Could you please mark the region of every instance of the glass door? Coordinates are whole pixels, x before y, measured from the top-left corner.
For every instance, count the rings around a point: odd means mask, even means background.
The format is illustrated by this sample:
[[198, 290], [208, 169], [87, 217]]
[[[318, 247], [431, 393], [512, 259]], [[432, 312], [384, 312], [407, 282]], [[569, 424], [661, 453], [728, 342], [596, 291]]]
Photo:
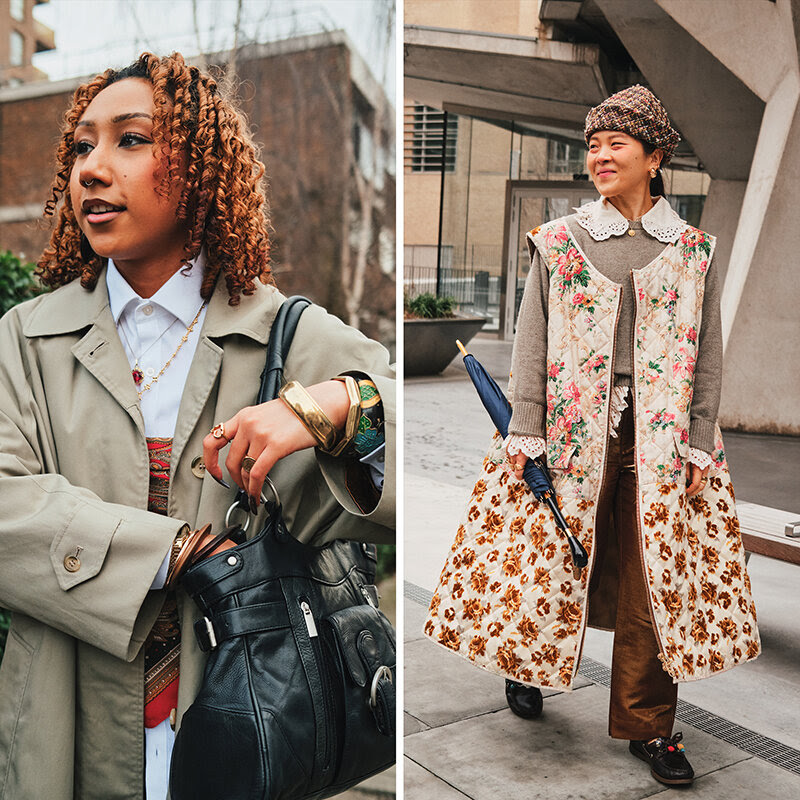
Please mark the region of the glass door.
[[502, 339], [513, 339], [518, 313], [530, 264], [530, 259], [526, 238], [528, 231], [548, 221], [572, 213], [573, 208], [593, 200], [598, 196], [592, 184], [587, 181], [509, 181], [507, 196], [505, 249], [506, 253], [504, 278], [502, 282], [501, 313], [500, 327]]

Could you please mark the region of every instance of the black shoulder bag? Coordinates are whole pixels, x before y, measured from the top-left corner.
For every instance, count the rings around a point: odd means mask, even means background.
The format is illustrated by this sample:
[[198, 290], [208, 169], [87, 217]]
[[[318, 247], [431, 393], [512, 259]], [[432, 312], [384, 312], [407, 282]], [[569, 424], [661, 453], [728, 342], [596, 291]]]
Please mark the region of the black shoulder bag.
[[[329, 797], [390, 766], [395, 761], [395, 634], [388, 620], [377, 607], [375, 546], [340, 539], [318, 549], [300, 543], [286, 530], [277, 498], [270, 505], [266, 525], [253, 539], [194, 565], [182, 578], [182, 584], [204, 614], [194, 628], [200, 647], [209, 654], [201, 690], [182, 720], [172, 755], [170, 789], [172, 800], [293, 800]], [[271, 331], [259, 403], [275, 397], [282, 381], [283, 362], [302, 311], [310, 301], [295, 296], [282, 304]]]

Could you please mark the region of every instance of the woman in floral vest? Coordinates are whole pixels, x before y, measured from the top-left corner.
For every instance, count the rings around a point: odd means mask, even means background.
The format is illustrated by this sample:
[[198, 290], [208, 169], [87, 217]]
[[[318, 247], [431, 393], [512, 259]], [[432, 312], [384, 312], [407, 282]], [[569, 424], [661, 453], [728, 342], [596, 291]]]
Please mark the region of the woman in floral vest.
[[[435, 592], [426, 626], [426, 635], [484, 668], [507, 676], [506, 698], [516, 715], [536, 718], [542, 711], [541, 686], [571, 690], [578, 669], [586, 624], [615, 631], [609, 719], [610, 736], [629, 741], [630, 752], [649, 764], [654, 777], [665, 784], [691, 784], [694, 775], [677, 732], [673, 735], [678, 683], [706, 677], [757, 657], [760, 645], [728, 468], [716, 419], [720, 397], [722, 353], [718, 276], [712, 260], [715, 238], [683, 222], [665, 200], [660, 169], [669, 162], [680, 139], [659, 100], [638, 84], [614, 95], [589, 112], [585, 127], [588, 172], [602, 198], [527, 233], [532, 262], [518, 319], [510, 389], [514, 411], [506, 441], [496, 436]], [[590, 554], [589, 568], [574, 570], [567, 543], [545, 506], [537, 502], [521, 477], [526, 460], [545, 457], [567, 520]]]

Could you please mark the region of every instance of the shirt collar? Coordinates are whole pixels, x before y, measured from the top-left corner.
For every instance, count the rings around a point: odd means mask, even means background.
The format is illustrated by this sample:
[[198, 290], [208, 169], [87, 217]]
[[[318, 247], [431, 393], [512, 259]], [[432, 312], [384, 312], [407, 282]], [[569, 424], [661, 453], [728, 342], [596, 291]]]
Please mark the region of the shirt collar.
[[[188, 266], [180, 269], [148, 299], [151, 304], [157, 305], [172, 314], [188, 327], [196, 316], [199, 305], [202, 301], [200, 292], [202, 284], [205, 261], [205, 251], [201, 250], [200, 254]], [[106, 274], [110, 310], [117, 325], [127, 309], [134, 307], [145, 301], [133, 289], [116, 267], [113, 260], [109, 259]]]
[[[614, 205], [605, 198], [601, 198], [575, 209], [577, 222], [597, 241], [602, 241], [611, 237], [626, 234], [631, 224]], [[641, 219], [642, 228], [654, 238], [666, 244], [676, 241], [687, 225], [673, 209], [663, 195]]]

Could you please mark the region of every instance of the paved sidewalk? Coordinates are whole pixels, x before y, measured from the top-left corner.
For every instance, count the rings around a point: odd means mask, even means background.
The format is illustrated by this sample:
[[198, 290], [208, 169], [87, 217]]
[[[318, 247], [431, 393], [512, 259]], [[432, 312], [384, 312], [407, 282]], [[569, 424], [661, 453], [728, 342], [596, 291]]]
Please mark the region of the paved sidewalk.
[[[757, 606], [764, 654], [756, 661], [711, 679], [681, 685], [677, 730], [682, 730], [698, 778], [689, 790], [670, 789], [652, 779], [646, 766], [628, 753], [626, 744], [607, 737], [608, 683], [612, 635], [588, 629], [578, 689], [570, 693], [546, 693], [544, 715], [537, 721], [520, 720], [506, 708], [503, 679], [480, 670], [423, 637], [421, 630], [427, 606], [493, 429], [461, 367], [456, 364], [439, 377], [407, 380], [405, 388], [405, 734], [405, 800], [507, 799], [575, 800], [579, 798], [633, 800], [687, 790], [695, 798], [742, 800], [800, 798], [800, 568], [753, 555], [749, 567]], [[800, 513], [800, 438], [725, 434], [737, 499]], [[504, 385], [508, 370], [510, 344], [479, 338], [469, 348]]]

